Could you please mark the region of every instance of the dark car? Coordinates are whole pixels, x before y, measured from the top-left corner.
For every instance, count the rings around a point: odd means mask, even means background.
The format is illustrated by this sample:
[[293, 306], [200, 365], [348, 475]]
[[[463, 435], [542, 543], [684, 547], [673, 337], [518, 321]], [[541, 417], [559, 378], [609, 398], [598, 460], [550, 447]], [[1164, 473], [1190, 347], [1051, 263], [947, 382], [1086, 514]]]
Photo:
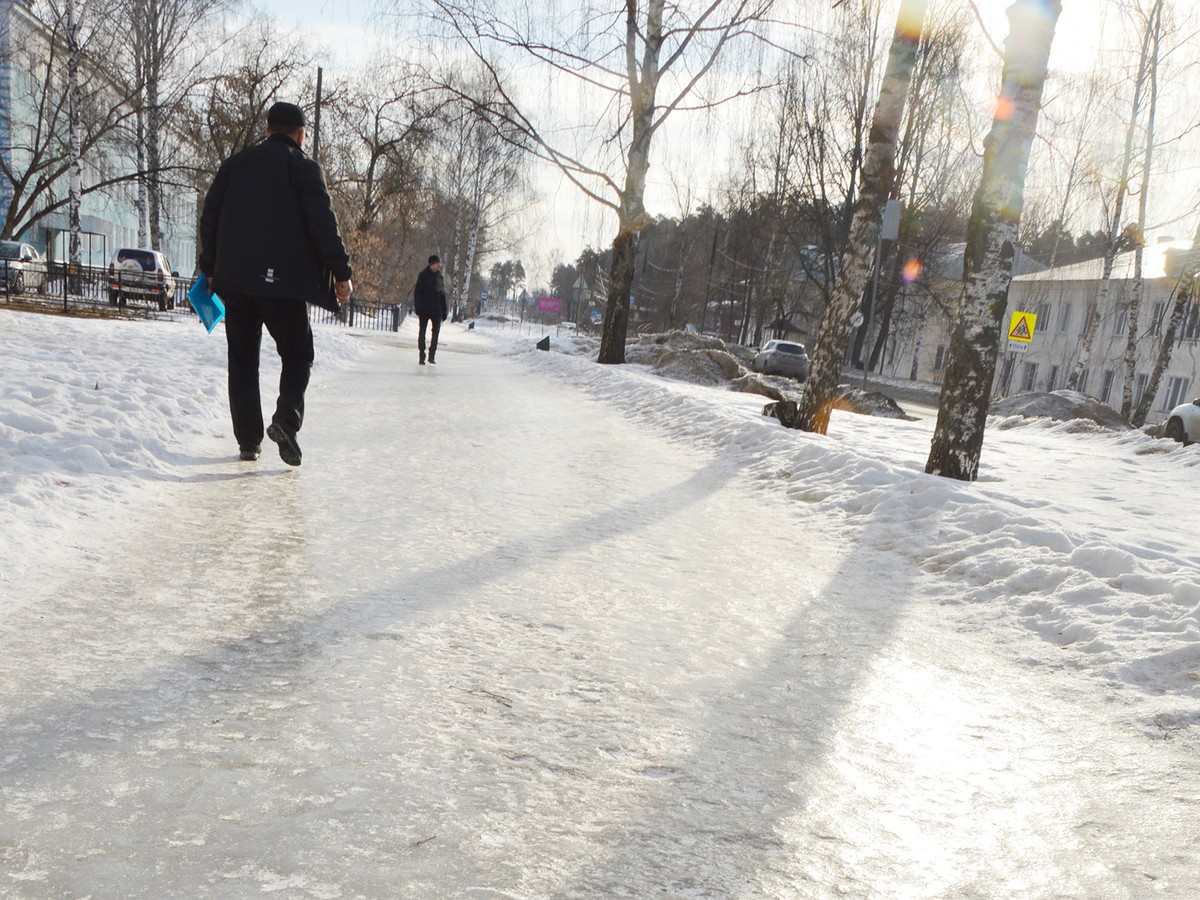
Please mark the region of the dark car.
[[802, 381], [807, 379], [810, 369], [810, 358], [803, 344], [782, 340], [769, 340], [753, 358], [751, 365], [754, 371], [766, 374], [786, 375]]

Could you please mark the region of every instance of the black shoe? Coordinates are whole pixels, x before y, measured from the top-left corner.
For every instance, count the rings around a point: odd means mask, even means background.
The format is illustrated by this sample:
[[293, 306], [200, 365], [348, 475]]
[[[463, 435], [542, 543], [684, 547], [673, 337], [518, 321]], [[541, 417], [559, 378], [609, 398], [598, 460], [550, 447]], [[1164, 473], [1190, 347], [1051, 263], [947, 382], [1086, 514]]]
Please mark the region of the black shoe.
[[245, 446], [240, 448], [239, 460], [248, 461], [254, 461], [258, 460], [261, 454], [261, 445]]
[[426, 365], [426, 360], [422, 357], [419, 361], [419, 365], [423, 366]]
[[301, 466], [301, 451], [294, 435], [276, 423], [272, 423], [267, 429], [266, 433], [267, 437], [277, 444], [281, 460], [291, 466]]
[[433, 365], [436, 364], [436, 363], [432, 356], [428, 359], [429, 364]]

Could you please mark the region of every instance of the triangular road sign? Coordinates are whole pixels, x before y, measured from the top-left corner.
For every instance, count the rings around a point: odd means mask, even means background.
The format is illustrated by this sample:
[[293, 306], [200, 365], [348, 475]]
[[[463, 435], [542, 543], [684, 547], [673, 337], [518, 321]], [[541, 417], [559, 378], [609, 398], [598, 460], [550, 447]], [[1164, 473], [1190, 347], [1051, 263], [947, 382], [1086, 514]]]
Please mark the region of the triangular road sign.
[[1036, 318], [1033, 314], [1021, 312], [1014, 312], [1012, 318], [1008, 336], [1009, 340], [1017, 341], [1030, 342], [1033, 336]]

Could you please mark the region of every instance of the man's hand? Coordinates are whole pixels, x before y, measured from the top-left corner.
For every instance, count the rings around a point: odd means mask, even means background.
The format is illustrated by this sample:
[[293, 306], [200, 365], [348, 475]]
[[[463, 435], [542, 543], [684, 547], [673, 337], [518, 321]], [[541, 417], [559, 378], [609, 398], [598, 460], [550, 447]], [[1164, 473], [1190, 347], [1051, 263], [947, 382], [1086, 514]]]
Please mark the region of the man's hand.
[[337, 281], [335, 285], [335, 295], [339, 304], [343, 304], [347, 302], [352, 294], [353, 288], [352, 280], [348, 279], [344, 281]]

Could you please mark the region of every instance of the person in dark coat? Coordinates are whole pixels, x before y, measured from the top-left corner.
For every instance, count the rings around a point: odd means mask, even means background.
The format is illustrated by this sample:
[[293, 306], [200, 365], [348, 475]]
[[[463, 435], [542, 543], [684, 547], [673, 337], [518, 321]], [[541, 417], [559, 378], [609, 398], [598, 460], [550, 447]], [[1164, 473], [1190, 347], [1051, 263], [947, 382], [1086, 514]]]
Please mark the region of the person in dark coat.
[[419, 331], [418, 344], [420, 365], [426, 365], [426, 328], [432, 323], [431, 336], [428, 351], [428, 362], [434, 365], [441, 323], [448, 317], [448, 309], [440, 258], [436, 255], [431, 255], [428, 260], [428, 266], [419, 273], [414, 289], [414, 308], [419, 320]]
[[282, 461], [297, 467], [302, 461], [296, 436], [303, 423], [305, 394], [314, 357], [313, 336], [308, 317], [307, 302], [335, 310], [349, 299], [353, 288], [351, 267], [321, 168], [302, 151], [306, 121], [301, 107], [278, 101], [268, 111], [265, 139], [225, 160], [206, 195], [200, 225], [201, 247], [199, 265], [213, 291], [221, 296], [226, 306], [225, 326], [228, 348], [228, 387], [233, 429], [243, 461], [259, 458], [264, 429], [259, 380], [260, 350], [263, 326], [275, 341], [282, 365], [277, 404], [266, 435], [277, 444]]

